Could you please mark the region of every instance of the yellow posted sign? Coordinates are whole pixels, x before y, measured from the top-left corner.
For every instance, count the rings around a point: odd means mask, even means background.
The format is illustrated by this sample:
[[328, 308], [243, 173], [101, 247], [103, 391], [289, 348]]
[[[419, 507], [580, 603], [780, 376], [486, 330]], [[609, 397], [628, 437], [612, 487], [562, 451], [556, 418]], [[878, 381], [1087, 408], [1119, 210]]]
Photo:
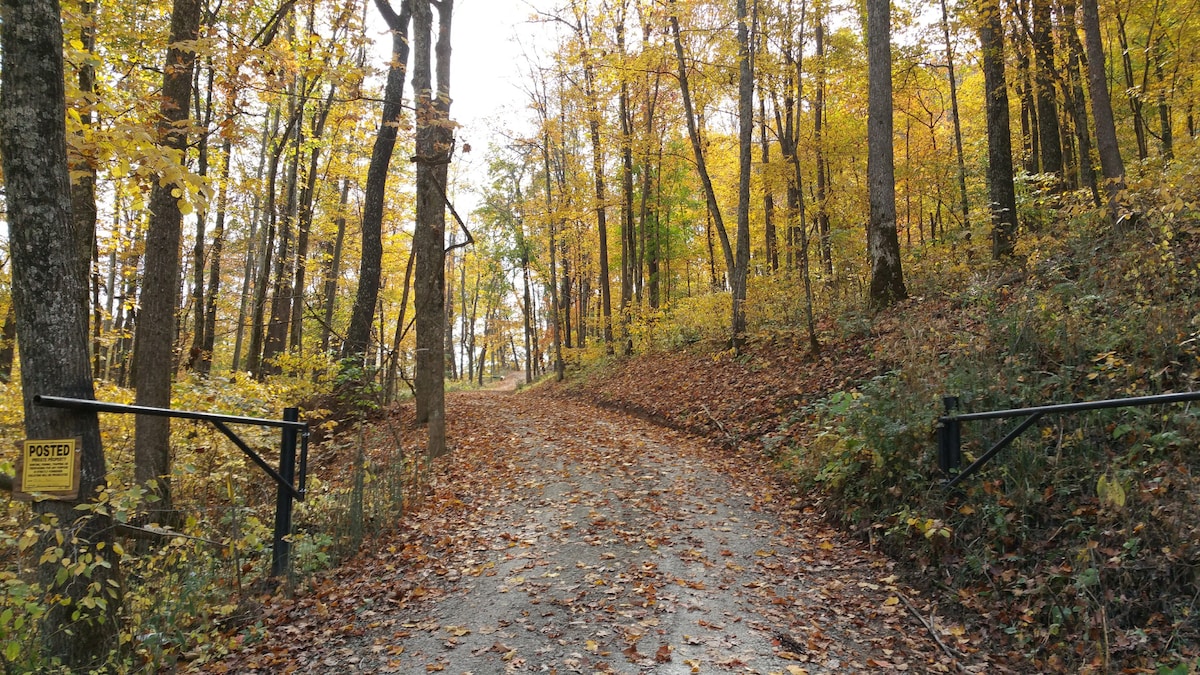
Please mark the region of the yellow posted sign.
[[17, 469], [18, 484], [15, 496], [25, 499], [32, 499], [35, 493], [51, 498], [73, 499], [78, 496], [80, 472], [80, 438], [65, 439], [28, 439], [22, 442]]

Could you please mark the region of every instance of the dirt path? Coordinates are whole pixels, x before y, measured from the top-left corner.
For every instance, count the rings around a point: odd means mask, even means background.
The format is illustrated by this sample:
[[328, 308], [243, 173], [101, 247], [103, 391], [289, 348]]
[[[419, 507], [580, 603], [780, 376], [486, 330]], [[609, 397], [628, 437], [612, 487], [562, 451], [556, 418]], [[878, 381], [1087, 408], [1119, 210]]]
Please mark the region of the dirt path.
[[[906, 607], [925, 605], [913, 591], [900, 587], [887, 560], [866, 552], [791, 503], [758, 468], [685, 436], [609, 411], [521, 394], [485, 392], [450, 397], [453, 458], [436, 484], [436, 494], [409, 533], [369, 554], [291, 609], [273, 657], [245, 664], [271, 670], [285, 662], [301, 672], [594, 673], [823, 673], [891, 670], [923, 672], [981, 671], [984, 666], [953, 662]], [[288, 627], [302, 635], [326, 621], [319, 640], [287, 641]], [[945, 626], [945, 643], [955, 644]]]

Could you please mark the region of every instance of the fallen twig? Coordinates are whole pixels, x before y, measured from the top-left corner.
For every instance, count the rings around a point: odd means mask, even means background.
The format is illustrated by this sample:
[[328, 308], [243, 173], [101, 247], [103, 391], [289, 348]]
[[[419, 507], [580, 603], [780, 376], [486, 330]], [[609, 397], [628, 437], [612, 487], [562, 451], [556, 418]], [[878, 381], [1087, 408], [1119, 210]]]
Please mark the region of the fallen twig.
[[896, 594], [908, 609], [921, 623], [927, 630], [930, 635], [947, 656], [951, 658], [956, 668], [961, 672], [966, 672], [959, 660], [965, 658], [963, 654], [945, 644], [940, 637], [931, 622], [926, 620], [909, 600], [901, 592]]
[[708, 416], [710, 419], [725, 436], [730, 439], [733, 440], [733, 435], [729, 433], [725, 427], [709, 410], [706, 405], [700, 403], [700, 406]]

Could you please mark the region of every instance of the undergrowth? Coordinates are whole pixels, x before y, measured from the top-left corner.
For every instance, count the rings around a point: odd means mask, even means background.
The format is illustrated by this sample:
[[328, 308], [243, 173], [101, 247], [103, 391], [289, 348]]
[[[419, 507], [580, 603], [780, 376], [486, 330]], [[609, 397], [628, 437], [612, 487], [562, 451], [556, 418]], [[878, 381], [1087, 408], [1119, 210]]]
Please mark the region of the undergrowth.
[[[80, 621], [88, 609], [121, 599], [118, 643], [104, 662], [109, 672], [152, 672], [184, 660], [201, 664], [261, 635], [260, 606], [264, 595], [290, 590], [357, 551], [363, 539], [389, 527], [421, 499], [429, 468], [421, 453], [406, 449], [396, 422], [369, 418], [382, 404], [378, 388], [360, 383], [339, 387], [327, 373], [344, 371], [327, 368], [293, 377], [277, 377], [263, 383], [247, 378], [182, 378], [174, 387], [172, 408], [278, 419], [281, 408], [307, 401], [301, 414], [329, 438], [311, 449], [307, 500], [295, 503], [289, 573], [282, 579], [269, 578], [276, 486], [218, 431], [206, 423], [177, 420], [172, 425], [173, 536], [153, 535], [166, 516], [133, 480], [133, 417], [113, 414], [100, 414], [109, 473], [106, 488], [88, 510], [92, 517], [108, 519], [117, 530], [113, 549], [121, 574], [119, 590], [94, 587], [81, 601]], [[50, 603], [61, 601], [60, 586], [90, 578], [95, 566], [109, 564], [104, 556], [66, 556], [74, 534], [34, 514], [27, 503], [7, 500], [0, 533], [0, 667], [6, 672], [59, 672], [57, 664], [45, 661], [39, 649], [40, 621]], [[20, 387], [0, 384], [0, 442], [10, 446], [22, 437]], [[278, 464], [279, 430], [239, 425], [234, 431], [270, 464]], [[63, 570], [49, 588], [35, 582], [32, 572], [37, 565], [62, 560]], [[101, 383], [96, 399], [131, 404], [133, 392]], [[39, 543], [46, 533], [59, 544], [42, 550]], [[0, 462], [0, 472], [12, 474], [11, 462]], [[340, 408], [336, 422], [326, 405]]]
[[[986, 618], [976, 630], [993, 632], [1041, 671], [1114, 671], [1129, 667], [1182, 673], [1200, 664], [1200, 477], [1193, 471], [1200, 456], [1200, 403], [1113, 409], [1043, 417], [980, 472], [949, 493], [937, 468], [935, 433], [943, 395], [958, 395], [966, 412], [1195, 390], [1200, 389], [1200, 232], [1192, 205], [1160, 192], [1138, 194], [1144, 217], [1136, 232], [1113, 232], [1105, 222], [1083, 217], [1023, 233], [1019, 262], [978, 266], [964, 284], [901, 307], [876, 321], [872, 357], [893, 369], [885, 374], [797, 410], [786, 425], [807, 425], [809, 442], [775, 451], [797, 481], [825, 496], [826, 509], [848, 528], [912, 566], [971, 613]], [[964, 423], [965, 464], [981, 454], [1020, 421]]]

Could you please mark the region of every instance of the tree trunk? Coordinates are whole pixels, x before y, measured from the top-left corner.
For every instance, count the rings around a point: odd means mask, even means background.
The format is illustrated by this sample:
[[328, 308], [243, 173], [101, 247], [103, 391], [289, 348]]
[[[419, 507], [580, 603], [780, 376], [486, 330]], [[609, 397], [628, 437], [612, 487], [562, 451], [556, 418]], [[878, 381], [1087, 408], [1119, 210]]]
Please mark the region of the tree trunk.
[[266, 336], [264, 319], [266, 312], [267, 288], [271, 279], [272, 261], [274, 261], [277, 212], [275, 195], [280, 159], [298, 116], [292, 114], [287, 126], [271, 154], [267, 174], [267, 198], [264, 213], [267, 222], [262, 229], [261, 248], [261, 258], [257, 268], [251, 312], [251, 336], [247, 357], [247, 368], [255, 378], [261, 378], [265, 373], [264, 361], [268, 355], [264, 347]]
[[[187, 367], [195, 372], [200, 372], [203, 356], [204, 327], [206, 322], [205, 284], [206, 254], [205, 240], [208, 211], [207, 203], [197, 210], [195, 239], [192, 254], [192, 285], [190, 301], [193, 309], [193, 327], [192, 338], [187, 360]], [[198, 126], [202, 131], [197, 143], [198, 149], [197, 175], [207, 178], [209, 163], [209, 131], [212, 119], [213, 105], [212, 96], [214, 77], [211, 58], [206, 68], [197, 72], [195, 78], [195, 86], [198, 90], [202, 72], [207, 72], [204, 100], [204, 105], [200, 103], [201, 96], [199, 90], [195, 95]]]
[[400, 371], [399, 362], [401, 340], [407, 334], [408, 326], [405, 322], [414, 266], [414, 254], [410, 251], [406, 267], [402, 290], [402, 296], [398, 312], [391, 352], [388, 361], [388, 367], [385, 379], [385, 397], [388, 402], [394, 400], [398, 377]]
[[[457, 366], [453, 341], [454, 313], [454, 298], [455, 292], [454, 285], [457, 259], [452, 253], [446, 256], [445, 265], [445, 281], [444, 320], [445, 324], [443, 329], [445, 362], [444, 367], [444, 376], [452, 380], [457, 379]], [[450, 237], [449, 246], [453, 248], [456, 244], [456, 232], [452, 230]]]
[[1037, 88], [1038, 130], [1041, 155], [1041, 172], [1056, 176], [1061, 181], [1063, 169], [1063, 154], [1055, 88], [1055, 74], [1054, 43], [1052, 37], [1051, 12], [1050, 0], [1031, 0], [1033, 17], [1032, 38]]
[[1170, 110], [1167, 100], [1167, 85], [1163, 67], [1166, 56], [1165, 39], [1161, 35], [1155, 40], [1154, 61], [1155, 75], [1159, 85], [1157, 97], [1160, 132], [1159, 138], [1162, 155], [1166, 160], [1174, 160], [1174, 149]]
[[[655, 138], [655, 113], [659, 96], [661, 74], [655, 73], [652, 87], [647, 87], [645, 106], [645, 152], [643, 163], [639, 221], [643, 240], [642, 245], [648, 284], [647, 301], [651, 308], [658, 309], [660, 305], [659, 239], [660, 229], [657, 204], [652, 215], [649, 206], [649, 198], [653, 185], [653, 178], [655, 171], [661, 172], [662, 135], [657, 138], [658, 162], [653, 162], [651, 138]], [[648, 40], [648, 36], [644, 36], [643, 45]]]
[[[813, 133], [816, 170], [816, 228], [821, 240], [822, 260], [827, 262], [826, 273], [829, 277], [832, 272], [830, 247], [828, 242], [830, 234], [830, 222], [827, 208], [829, 196], [827, 163], [824, 145], [825, 97], [827, 69], [825, 59], [824, 28], [824, 16], [818, 15], [815, 28], [816, 88], [813, 105]], [[808, 235], [805, 229], [801, 234], [801, 246], [805, 251], [805, 259], [802, 266], [807, 268]], [[800, 223], [802, 229], [806, 226], [801, 217]], [[796, 160], [795, 169], [799, 172], [799, 164]], [[798, 128], [793, 137], [798, 138]]]
[[1095, 204], [1098, 208], [1101, 204], [1092, 156], [1092, 146], [1081, 73], [1083, 66], [1083, 48], [1079, 40], [1075, 17], [1077, 6], [1075, 0], [1063, 0], [1060, 12], [1063, 19], [1063, 34], [1068, 50], [1067, 81], [1064, 87], [1064, 91], [1069, 89], [1068, 104], [1070, 108], [1078, 146], [1080, 182], [1091, 192]]
[[308, 169], [300, 196], [297, 239], [294, 263], [288, 348], [298, 354], [303, 350], [303, 321], [305, 302], [308, 252], [314, 212], [321, 145], [329, 112], [332, 107], [336, 91], [336, 84], [331, 82], [326, 98], [315, 113], [311, 129], [311, 139], [314, 143], [310, 152]]
[[867, 236], [871, 270], [869, 305], [875, 309], [881, 309], [907, 297], [900, 260], [900, 252], [896, 224], [893, 146], [893, 124], [890, 31], [890, 0], [867, 0], [869, 84], [868, 115], [868, 176], [870, 211], [870, 222]]
[[[71, 187], [68, 168], [61, 12], [55, 0], [5, 0], [0, 7], [0, 59], [2, 63], [0, 101], [0, 152], [5, 180], [5, 201], [12, 267], [12, 299], [19, 342], [25, 434], [30, 438], [81, 437], [79, 498], [75, 501], [44, 500], [34, 503], [35, 512], [56, 519], [58, 527], [47, 532], [34, 550], [62, 550], [61, 559], [44, 560], [37, 565], [38, 578], [47, 594], [61, 594], [63, 602], [50, 602], [40, 622], [43, 656], [60, 659], [65, 670], [82, 673], [99, 666], [117, 644], [117, 619], [120, 609], [118, 559], [111, 555], [111, 522], [99, 513], [74, 508], [93, 500], [107, 476], [97, 414], [32, 404], [37, 394], [93, 399], [94, 393], [88, 346], [88, 255], [84, 255], [87, 232], [80, 232], [71, 214]], [[56, 574], [79, 565], [87, 570], [88, 580], [57, 583]], [[88, 596], [103, 603], [92, 610], [81, 601]]]
[[[669, 19], [676, 56], [681, 94], [686, 122], [698, 173], [705, 191], [708, 212], [719, 237], [724, 255], [727, 270], [732, 277], [735, 267], [734, 253], [708, 171], [696, 114], [692, 102], [677, 12], [676, 0], [670, 0], [671, 13]], [[713, 281], [715, 285], [716, 279], [714, 270]]]
[[[276, 374], [281, 371], [275, 359], [284, 351], [287, 341], [292, 304], [291, 299], [294, 247], [294, 233], [293, 226], [296, 222], [298, 210], [298, 185], [300, 178], [301, 147], [304, 142], [303, 125], [305, 86], [303, 79], [298, 85], [294, 85], [288, 129], [294, 134], [285, 180], [285, 201], [278, 231], [279, 242], [275, 257], [271, 294], [270, 313], [263, 350], [261, 371], [265, 374]], [[286, 146], [289, 137], [285, 136], [281, 146]]]
[[1093, 119], [1096, 129], [1097, 148], [1104, 178], [1110, 216], [1114, 224], [1120, 224], [1125, 214], [1126, 209], [1123, 203], [1125, 188], [1125, 170], [1117, 139], [1112, 109], [1107, 86], [1107, 76], [1101, 35], [1097, 0], [1081, 0], [1082, 27], [1085, 33], [1089, 87]]
[[408, 26], [413, 12], [412, 3], [417, 0], [402, 0], [399, 16], [394, 12], [388, 0], [375, 0], [376, 6], [387, 23], [392, 34], [392, 54], [385, 89], [381, 124], [374, 143], [366, 181], [361, 227], [362, 242], [358, 284], [349, 325], [342, 348], [342, 358], [361, 361], [365, 355], [370, 336], [372, 319], [380, 287], [382, 263], [382, 224], [387, 174], [395, 144], [402, 111], [403, 91], [409, 53]]
[[6, 310], [2, 326], [0, 330], [0, 382], [7, 383], [11, 381], [15, 352], [16, 335], [15, 316], [15, 309], [11, 299]]
[[633, 162], [632, 155], [633, 129], [627, 71], [625, 65], [625, 17], [628, 0], [620, 0], [616, 22], [616, 37], [618, 56], [621, 61], [619, 77], [619, 113], [621, 130], [620, 148], [622, 165], [621, 177], [622, 193], [622, 213], [621, 230], [622, 250], [620, 316], [622, 345], [621, 350], [624, 355], [632, 355], [633, 347], [631, 332], [633, 294], [637, 269], [637, 240], [633, 207]]
[[739, 175], [735, 258], [731, 274], [732, 315], [731, 326], [731, 345], [737, 351], [745, 346], [746, 320], [746, 302], [750, 252], [749, 216], [750, 212], [750, 186], [752, 162], [754, 70], [750, 17], [748, 13], [747, 0], [736, 0], [739, 77], [738, 117], [739, 121]]
[[[93, 104], [96, 94], [96, 77], [93, 59], [84, 60], [78, 67], [77, 79], [81, 104], [78, 109], [82, 137], [75, 147], [83, 149], [84, 155], [71, 156], [72, 147], [68, 148], [71, 171], [74, 176], [71, 187], [71, 212], [76, 227], [81, 234], [80, 243], [81, 252], [90, 262], [97, 253], [96, 242], [96, 159], [92, 154], [93, 142], [87, 137], [94, 121]], [[90, 53], [95, 51], [96, 36], [95, 21], [95, 5], [89, 0], [82, 0], [79, 10], [83, 16], [79, 36], [82, 49]], [[93, 374], [100, 371], [100, 348], [99, 331], [102, 318], [98, 306], [99, 287], [98, 264], [92, 270], [93, 318]]]
[[778, 262], [777, 239], [775, 223], [775, 206], [772, 181], [770, 173], [770, 143], [767, 133], [767, 119], [765, 105], [765, 98], [760, 89], [759, 104], [759, 119], [760, 147], [762, 167], [762, 177], [764, 232], [764, 251], [767, 264], [773, 273], [778, 271]]
[[341, 261], [346, 225], [345, 211], [348, 203], [350, 179], [343, 179], [338, 213], [335, 219], [336, 232], [334, 241], [328, 250], [324, 272], [323, 297], [323, 317], [321, 335], [321, 345], [322, 353], [330, 354], [332, 350], [330, 344], [333, 316], [336, 305], [338, 281], [340, 274]]
[[215, 333], [217, 302], [221, 281], [221, 265], [225, 236], [225, 225], [228, 195], [228, 182], [232, 148], [231, 140], [227, 135], [222, 145], [222, 166], [218, 191], [218, 206], [214, 228], [205, 311], [205, 320], [201, 345], [201, 353], [198, 371], [206, 375], [210, 372], [213, 359], [213, 352], [215, 344]]
[[[1132, 114], [1139, 159], [1144, 161], [1149, 155], [1148, 142], [1146, 136], [1146, 126], [1144, 118], [1142, 97], [1143, 91], [1135, 82], [1129, 44], [1126, 31], [1126, 23], [1127, 15], [1122, 15], [1118, 8], [1116, 12], [1117, 34], [1122, 53], [1122, 63], [1126, 86], [1126, 93]], [[1088, 30], [1087, 24], [1088, 20], [1086, 15], [1089, 10], [1086, 1], [1083, 5], [1084, 19], [1084, 31]], [[1091, 48], [1089, 44], [1088, 49], [1089, 61], [1091, 58]]]
[[416, 310], [416, 366], [414, 380], [417, 391], [417, 420], [428, 425], [427, 455], [436, 458], [446, 452], [444, 394], [445, 264], [444, 238], [445, 222], [445, 190], [447, 169], [453, 150], [452, 131], [448, 124], [449, 118], [450, 31], [453, 6], [452, 0], [442, 0], [437, 6], [439, 19], [436, 52], [437, 87], [435, 96], [431, 81], [432, 11], [425, 0], [417, 0], [413, 11], [415, 48], [413, 86], [417, 115], [416, 144], [416, 225], [413, 241], [415, 260], [414, 290]]
[[[558, 242], [556, 241], [558, 218], [553, 209], [553, 200], [550, 145], [551, 141], [548, 127], [543, 129], [542, 142], [546, 214], [549, 228], [549, 237], [548, 248], [550, 255], [550, 283], [551, 299], [550, 304], [556, 380], [562, 382], [565, 376], [565, 364], [562, 353], [561, 322], [561, 308], [558, 295], [557, 262], [557, 254]], [[543, 117], [543, 125], [549, 125], [549, 120]]]
[[955, 142], [957, 165], [957, 174], [960, 196], [960, 206], [962, 214], [962, 226], [965, 230], [970, 228], [969, 206], [966, 182], [966, 168], [963, 147], [961, 123], [953, 48], [951, 40], [946, 0], [940, 0], [941, 18], [945, 48], [951, 104], [951, 111]]
[[[171, 193], [178, 188], [174, 182], [165, 182], [161, 177], [152, 182], [141, 298], [135, 336], [134, 367], [137, 406], [170, 407], [171, 383], [176, 361], [173, 353], [180, 272], [180, 253], [182, 216], [178, 198]], [[202, 12], [200, 0], [174, 0], [158, 124], [159, 141], [185, 167], [187, 148], [186, 122], [188, 118], [195, 53], [188, 50], [198, 36]], [[160, 498], [153, 508], [161, 513], [170, 513], [170, 418], [141, 415], [135, 419], [135, 481], [148, 486]]]
[[980, 26], [979, 30], [985, 85], [986, 113], [988, 137], [988, 179], [992, 226], [992, 255], [995, 260], [1013, 255], [1017, 233], [1016, 210], [1012, 160], [1008, 97], [1005, 79], [1003, 33], [1001, 24], [999, 0], [985, 0], [981, 4]]
[[[242, 363], [243, 342], [248, 312], [253, 313], [253, 307], [250, 300], [255, 289], [253, 282], [257, 270], [256, 261], [258, 252], [256, 248], [258, 229], [262, 212], [259, 194], [253, 197], [247, 244], [247, 249], [243, 268], [242, 283], [233, 357], [231, 367], [232, 372], [238, 372]], [[259, 161], [255, 177], [257, 181], [261, 181], [265, 170], [268, 153], [268, 142], [278, 124], [278, 110], [273, 116], [269, 110], [265, 120], [260, 146]]]

